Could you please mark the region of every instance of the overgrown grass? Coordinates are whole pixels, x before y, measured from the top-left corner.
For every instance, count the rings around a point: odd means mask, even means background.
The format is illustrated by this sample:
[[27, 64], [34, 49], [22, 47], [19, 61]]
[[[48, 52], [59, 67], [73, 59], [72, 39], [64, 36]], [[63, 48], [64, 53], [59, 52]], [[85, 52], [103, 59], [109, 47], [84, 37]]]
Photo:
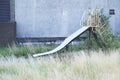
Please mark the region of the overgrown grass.
[[5, 57], [13, 55], [17, 57], [22, 57], [20, 56], [28, 57], [26, 56], [31, 55], [37, 53], [45, 52], [50, 50], [56, 47], [56, 45], [50, 46], [45, 46], [41, 45], [40, 47], [40, 45], [38, 46], [30, 45], [26, 46], [22, 46], [12, 45], [14, 46], [6, 47], [1, 47], [0, 50], [0, 56], [4, 56]]
[[[52, 50], [53, 49], [59, 45], [53, 44], [55, 45], [33, 45], [19, 46], [15, 45], [7, 47], [0, 47], [0, 57], [4, 56], [5, 57], [13, 55], [17, 57], [23, 57], [21, 56], [28, 57], [28, 56], [36, 53], [40, 53]], [[78, 45], [80, 44], [77, 45], [69, 45], [68, 49], [69, 47], [68, 51], [70, 52], [77, 51], [85, 49], [88, 49], [84, 47], [87, 47], [82, 44]], [[57, 53], [65, 53], [66, 52], [66, 48], [63, 49]]]
[[[101, 50], [97, 51], [99, 52], [91, 51], [91, 56], [86, 55], [86, 53], [84, 52], [78, 52], [70, 53], [60, 59], [61, 58], [46, 57], [42, 57], [38, 59], [34, 59], [30, 57], [28, 59], [22, 58], [15, 58], [14, 56], [6, 58], [2, 57], [1, 59], [0, 57], [0, 80], [120, 80], [120, 49], [116, 49], [118, 50], [113, 50], [106, 52], [102, 52]], [[109, 56], [108, 54], [106, 55], [105, 53], [109, 53]]]
[[[0, 47], [0, 57], [3, 57], [1, 56], [5, 57], [13, 55], [17, 57], [24, 57], [22, 56], [27, 57], [28, 57], [28, 56], [36, 53], [40, 53], [52, 50], [53, 49], [59, 45], [52, 44], [54, 45], [31, 45], [21, 46], [15, 45], [7, 47]], [[88, 42], [86, 39], [83, 44], [79, 43], [81, 44], [73, 45], [69, 45], [68, 50], [70, 52], [83, 50], [87, 50], [88, 48]], [[109, 50], [110, 49], [116, 49], [120, 48], [120, 38], [117, 39], [110, 43], [109, 41], [110, 47], [106, 48]], [[94, 39], [92, 42], [91, 49], [95, 50], [99, 50], [100, 48], [95, 41]], [[66, 48], [63, 49], [57, 53], [65, 53], [66, 52]], [[84, 40], [79, 40], [82, 41]]]

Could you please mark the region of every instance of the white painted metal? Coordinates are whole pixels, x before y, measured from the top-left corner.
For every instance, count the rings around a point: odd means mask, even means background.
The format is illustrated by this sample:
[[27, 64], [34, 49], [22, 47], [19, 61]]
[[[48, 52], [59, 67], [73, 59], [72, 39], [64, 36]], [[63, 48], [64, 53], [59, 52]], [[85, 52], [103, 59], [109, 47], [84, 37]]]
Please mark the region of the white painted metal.
[[47, 55], [55, 53], [60, 50], [62, 49], [67, 45], [73, 40], [80, 35], [90, 28], [89, 26], [85, 26], [83, 27], [82, 27], [71, 35], [64, 40], [63, 43], [62, 42], [59, 46], [52, 50], [47, 52], [43, 53], [34, 54], [33, 57], [37, 57], [45, 55]]

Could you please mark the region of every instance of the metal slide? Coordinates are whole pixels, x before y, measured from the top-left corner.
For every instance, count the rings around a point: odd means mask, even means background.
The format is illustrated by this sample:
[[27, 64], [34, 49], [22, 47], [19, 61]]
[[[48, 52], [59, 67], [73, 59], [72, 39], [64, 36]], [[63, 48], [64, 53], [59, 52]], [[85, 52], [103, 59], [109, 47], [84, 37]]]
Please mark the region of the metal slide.
[[81, 35], [87, 30], [91, 27], [88, 26], [83, 26], [85, 27], [82, 27], [71, 35], [64, 40], [59, 46], [52, 50], [47, 52], [35, 54], [34, 53], [33, 57], [37, 57], [51, 54], [55, 53], [67, 46], [69, 43], [77, 37]]

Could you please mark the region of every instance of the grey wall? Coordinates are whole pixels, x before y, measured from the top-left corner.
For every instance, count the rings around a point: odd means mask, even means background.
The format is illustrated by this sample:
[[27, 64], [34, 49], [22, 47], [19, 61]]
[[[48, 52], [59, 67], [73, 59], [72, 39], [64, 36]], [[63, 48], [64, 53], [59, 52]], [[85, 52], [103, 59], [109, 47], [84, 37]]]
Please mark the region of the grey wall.
[[15, 0], [10, 0], [10, 8], [11, 20], [10, 21], [14, 22], [15, 20]]
[[98, 0], [100, 1], [96, 0], [15, 0], [15, 19], [17, 23], [17, 37], [64, 37], [68, 36], [78, 29], [80, 28], [80, 27], [79, 23], [82, 15], [85, 10], [89, 8], [96, 8], [96, 7], [100, 8], [104, 8], [104, 13], [107, 15], [109, 15], [109, 9], [115, 9], [115, 15], [111, 16], [110, 21], [110, 26], [111, 26], [113, 31], [115, 34], [120, 33], [120, 27], [119, 29], [120, 21], [120, 0]]
[[114, 0], [116, 1], [112, 0], [108, 0], [108, 7], [112, 9], [115, 9], [115, 15], [112, 15], [110, 19], [110, 26], [111, 26], [113, 31], [115, 35], [120, 35], [120, 0]]

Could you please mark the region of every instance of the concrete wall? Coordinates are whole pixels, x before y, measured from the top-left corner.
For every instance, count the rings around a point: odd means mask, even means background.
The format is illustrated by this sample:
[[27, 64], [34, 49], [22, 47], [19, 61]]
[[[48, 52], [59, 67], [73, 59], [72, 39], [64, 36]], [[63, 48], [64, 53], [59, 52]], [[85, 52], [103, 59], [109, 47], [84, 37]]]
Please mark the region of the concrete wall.
[[15, 0], [10, 0], [10, 8], [11, 20], [9, 20], [14, 22], [15, 20]]
[[100, 1], [96, 0], [15, 0], [15, 20], [17, 23], [17, 37], [21, 38], [28, 37], [64, 37], [68, 36], [78, 29], [80, 28], [80, 27], [79, 23], [82, 15], [85, 10], [89, 8], [96, 8], [96, 7], [100, 8], [104, 8], [104, 13], [107, 15], [109, 15], [109, 9], [115, 9], [115, 15], [112, 15], [110, 21], [110, 26], [111, 26], [114, 33], [116, 34], [120, 33], [120, 27], [119, 29], [120, 21], [120, 0], [98, 0]]
[[111, 26], [113, 31], [115, 35], [119, 35], [118, 34], [120, 35], [120, 7], [119, 3], [120, 5], [120, 0], [115, 0], [117, 1], [112, 0], [108, 0], [108, 7], [111, 9], [115, 9], [115, 15], [112, 15], [110, 19], [110, 26]]

